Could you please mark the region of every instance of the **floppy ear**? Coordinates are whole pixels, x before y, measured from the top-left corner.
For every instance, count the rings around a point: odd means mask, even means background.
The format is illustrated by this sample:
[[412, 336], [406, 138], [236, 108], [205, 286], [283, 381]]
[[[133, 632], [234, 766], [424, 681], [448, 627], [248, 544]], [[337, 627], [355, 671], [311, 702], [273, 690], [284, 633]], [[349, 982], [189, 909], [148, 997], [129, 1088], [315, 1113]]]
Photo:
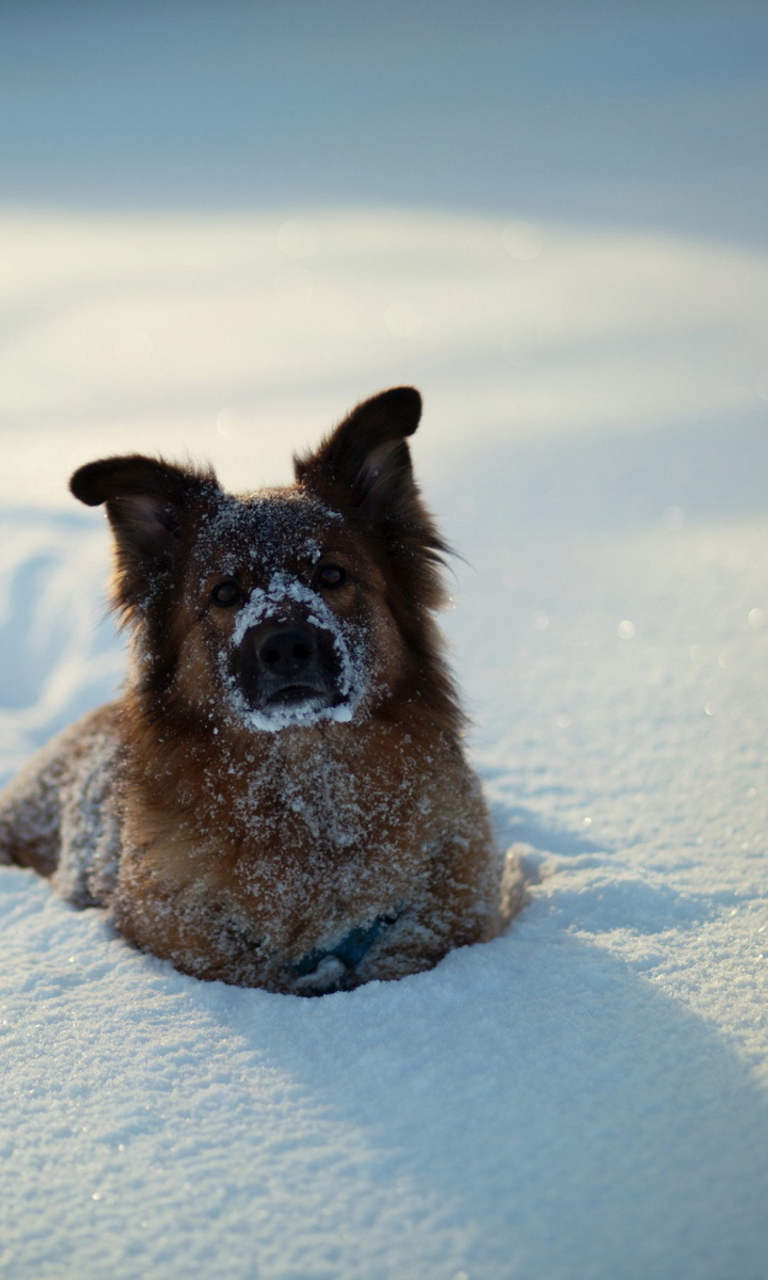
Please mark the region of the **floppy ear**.
[[146, 596], [148, 586], [172, 564], [184, 514], [191, 503], [206, 491], [219, 488], [214, 474], [187, 470], [162, 461], [136, 454], [95, 461], [80, 468], [71, 476], [70, 489], [74, 496], [90, 507], [105, 503], [115, 539], [117, 555], [116, 603], [129, 609]]
[[316, 451], [294, 459], [295, 474], [298, 481], [311, 490], [337, 504], [354, 508], [367, 522], [376, 523], [388, 516], [408, 521], [421, 516], [418, 492], [413, 476], [410, 453], [406, 440], [417, 428], [421, 414], [421, 397], [413, 387], [397, 387], [384, 392], [362, 403], [324, 440]]

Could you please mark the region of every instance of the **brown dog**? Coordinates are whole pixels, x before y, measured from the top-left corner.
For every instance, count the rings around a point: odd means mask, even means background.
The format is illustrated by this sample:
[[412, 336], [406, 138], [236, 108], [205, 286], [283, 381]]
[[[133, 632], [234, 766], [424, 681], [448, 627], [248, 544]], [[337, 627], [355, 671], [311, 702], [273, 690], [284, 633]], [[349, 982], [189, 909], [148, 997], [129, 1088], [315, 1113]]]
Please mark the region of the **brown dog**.
[[117, 545], [114, 602], [134, 635], [134, 671], [124, 698], [80, 720], [36, 757], [0, 799], [0, 856], [48, 875], [76, 906], [110, 905], [117, 928], [132, 942], [199, 977], [305, 995], [350, 988], [373, 979], [392, 979], [433, 966], [450, 948], [496, 937], [520, 903], [520, 878], [513, 858], [498, 858], [477, 779], [464, 760], [460, 742], [461, 717], [432, 616], [442, 599], [439, 561], [446, 549], [420, 499], [405, 438], [417, 428], [422, 403], [416, 390], [397, 387], [361, 404], [311, 455], [295, 460], [296, 484], [236, 498], [223, 492], [211, 472], [194, 471], [138, 455], [96, 461], [77, 470], [70, 483], [74, 495], [89, 506], [105, 503]]

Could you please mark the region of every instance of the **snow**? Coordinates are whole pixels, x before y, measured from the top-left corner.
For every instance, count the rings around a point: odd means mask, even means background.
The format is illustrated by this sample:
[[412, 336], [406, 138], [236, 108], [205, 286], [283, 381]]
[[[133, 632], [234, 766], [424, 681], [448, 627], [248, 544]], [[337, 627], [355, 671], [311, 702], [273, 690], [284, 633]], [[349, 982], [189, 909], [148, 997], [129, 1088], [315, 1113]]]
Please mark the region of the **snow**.
[[[458, 465], [477, 440], [534, 442], [579, 433], [741, 421], [765, 407], [768, 259], [764, 250], [662, 234], [540, 224], [537, 256], [523, 261], [508, 250], [525, 225], [508, 219], [425, 211], [308, 209], [301, 217], [226, 215], [0, 213], [3, 303], [26, 322], [9, 328], [4, 340], [4, 375], [0, 385], [0, 440], [7, 448], [0, 498], [16, 505], [20, 493], [34, 492], [38, 503], [60, 506], [63, 480], [77, 465], [103, 454], [139, 451], [211, 460], [223, 485], [235, 492], [287, 480], [290, 450], [301, 451], [362, 398], [386, 386], [413, 383], [425, 392], [428, 430], [415, 436], [414, 447], [426, 479]], [[21, 428], [29, 447], [12, 448]]]
[[[501, 842], [521, 845], [532, 882], [530, 903], [505, 938], [450, 954], [434, 971], [310, 1001], [200, 982], [128, 947], [97, 910], [74, 912], [32, 873], [0, 867], [2, 917], [0, 1139], [3, 1167], [2, 1271], [16, 1280], [93, 1276], [257, 1280], [606, 1280], [641, 1277], [764, 1280], [768, 1250], [767, 820], [768, 606], [765, 409], [759, 379], [767, 260], [758, 250], [544, 225], [535, 243], [504, 220], [383, 211], [253, 219], [4, 218], [17, 306], [50, 286], [23, 335], [9, 338], [12, 374], [3, 387], [4, 510], [0, 543], [0, 746], [4, 778], [55, 731], [114, 693], [123, 673], [123, 651], [103, 608], [109, 544], [103, 521], [66, 498], [68, 470], [99, 455], [136, 449], [210, 457], [232, 488], [286, 478], [290, 450], [315, 440], [356, 401], [389, 382], [421, 385], [427, 409], [414, 443], [418, 477], [452, 545], [457, 608], [443, 618], [472, 722], [468, 748], [485, 781]], [[265, 303], [258, 257], [312, 242], [314, 257], [291, 259], [314, 276], [313, 311], [292, 275], [293, 302]], [[121, 333], [143, 332], [163, 355], [154, 366], [136, 338], [132, 365], [113, 356]], [[269, 309], [275, 320], [258, 370], [249, 362]], [[137, 296], [128, 300], [111, 243], [130, 261]]]

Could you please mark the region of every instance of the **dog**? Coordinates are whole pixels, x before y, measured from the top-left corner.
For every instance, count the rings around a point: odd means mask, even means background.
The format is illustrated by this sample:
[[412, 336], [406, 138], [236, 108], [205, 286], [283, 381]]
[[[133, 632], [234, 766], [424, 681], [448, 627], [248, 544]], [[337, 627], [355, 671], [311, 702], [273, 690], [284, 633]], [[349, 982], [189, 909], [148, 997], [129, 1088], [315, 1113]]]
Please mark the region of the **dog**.
[[95, 461], [76, 470], [69, 487], [88, 506], [105, 505], [115, 542], [114, 607], [132, 636], [132, 672], [122, 698], [82, 718], [39, 753], [0, 798], [0, 857], [43, 874], [73, 905], [107, 907], [120, 934], [189, 975], [282, 993], [317, 995], [428, 970], [451, 949], [499, 936], [522, 902], [522, 875], [513, 855], [498, 854], [479, 783], [461, 751], [463, 720], [433, 614], [445, 599], [441, 571], [447, 550], [414, 482], [408, 440], [419, 424], [422, 400], [415, 389], [400, 386], [361, 403], [314, 451], [295, 459], [295, 484], [236, 497], [221, 490], [214, 473], [135, 454]]

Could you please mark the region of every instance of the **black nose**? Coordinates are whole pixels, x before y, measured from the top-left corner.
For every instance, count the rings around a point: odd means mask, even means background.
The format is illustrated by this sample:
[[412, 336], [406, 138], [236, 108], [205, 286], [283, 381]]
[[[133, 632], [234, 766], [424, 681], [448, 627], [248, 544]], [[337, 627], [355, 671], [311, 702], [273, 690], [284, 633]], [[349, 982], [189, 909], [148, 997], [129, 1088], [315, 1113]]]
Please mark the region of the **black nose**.
[[294, 625], [273, 628], [260, 638], [257, 647], [258, 660], [264, 670], [277, 677], [291, 679], [304, 673], [313, 662], [316, 655], [316, 643], [312, 631], [305, 627]]

